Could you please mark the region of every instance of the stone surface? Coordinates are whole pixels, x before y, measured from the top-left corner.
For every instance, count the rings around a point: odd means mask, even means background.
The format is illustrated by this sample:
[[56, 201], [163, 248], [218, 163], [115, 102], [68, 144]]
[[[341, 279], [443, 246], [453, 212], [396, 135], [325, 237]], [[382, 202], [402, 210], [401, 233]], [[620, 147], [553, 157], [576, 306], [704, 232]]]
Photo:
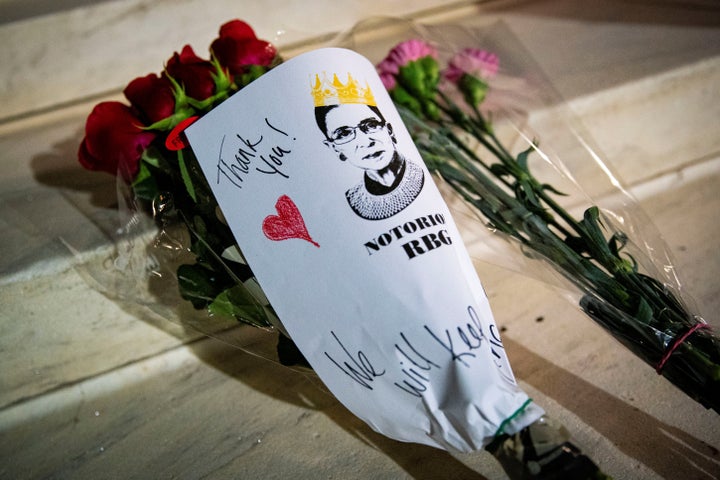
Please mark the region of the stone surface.
[[[188, 41], [202, 51], [223, 21], [239, 15], [251, 22], [262, 36], [277, 38], [292, 53], [328, 43], [329, 35], [371, 15], [419, 15], [425, 20], [480, 25], [501, 19], [539, 63], [554, 86], [642, 206], [666, 244], [685, 291], [693, 296], [699, 311], [717, 327], [720, 227], [714, 217], [719, 207], [720, 155], [718, 113], [720, 34], [717, 8], [699, 0], [692, 8], [672, 2], [621, 3], [554, 1], [416, 2], [411, 10], [402, 2], [278, 2], [276, 6], [214, 2], [199, 20], [196, 2], [90, 1], [66, 0], [45, 11], [21, 9], [0, 24], [3, 69], [0, 95], [6, 108], [0, 118], [0, 244], [3, 249], [0, 265], [0, 477], [5, 478], [454, 478], [507, 479], [489, 454], [453, 455], [434, 449], [387, 440], [354, 417], [310, 376], [270, 362], [275, 336], [254, 330], [219, 331], [209, 339], [188, 326], [188, 312], [162, 303], [138, 305], [152, 296], [110, 279], [105, 261], [120, 222], [113, 178], [81, 170], [75, 158], [86, 115], [98, 99], [118, 99], [121, 86], [134, 76], [157, 70], [172, 51]], [[614, 478], [652, 479], [673, 478], [711, 479], [720, 477], [720, 417], [686, 397], [576, 309], [577, 295], [551, 285], [560, 283], [536, 270], [529, 277], [507, 268], [523, 269], [522, 262], [506, 262], [499, 258], [488, 232], [459, 214], [465, 239], [489, 297], [520, 386], [572, 432], [574, 440]], [[370, 55], [382, 55], [398, 30], [395, 24], [373, 22], [357, 41]], [[531, 119], [546, 130], [545, 145], [555, 145], [552, 111], [536, 111]], [[572, 154], [568, 166], [585, 171]], [[142, 297], [117, 298], [122, 289]], [[10, 0], [0, 6], [20, 8]]]

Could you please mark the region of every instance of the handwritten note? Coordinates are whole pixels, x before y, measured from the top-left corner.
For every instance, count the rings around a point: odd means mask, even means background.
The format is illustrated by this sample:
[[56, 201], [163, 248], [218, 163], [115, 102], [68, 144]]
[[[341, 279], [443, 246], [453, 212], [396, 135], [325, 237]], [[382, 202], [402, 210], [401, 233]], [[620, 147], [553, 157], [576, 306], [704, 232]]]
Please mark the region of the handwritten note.
[[[216, 184], [220, 184], [221, 176], [238, 188], [242, 188], [245, 181], [249, 178], [251, 173], [256, 173], [268, 175], [278, 175], [286, 179], [290, 178], [283, 171], [283, 162], [292, 152], [289, 141], [281, 145], [273, 144], [262, 135], [252, 139], [246, 138], [237, 132], [235, 144], [240, 144], [231, 152], [225, 152], [226, 134], [221, 139], [217, 164]], [[273, 131], [288, 137], [287, 133], [272, 125], [266, 117], [265, 124]]]
[[498, 427], [512, 417], [505, 431], [521, 428], [536, 419], [543, 411], [532, 403], [516, 416], [528, 399], [514, 379], [486, 297], [449, 212], [371, 64], [357, 53], [340, 49], [323, 49], [299, 56], [265, 74], [188, 128], [186, 135], [244, 255], [286, 329], [326, 385], [353, 412], [378, 431], [393, 438], [461, 451], [478, 450], [492, 438]]

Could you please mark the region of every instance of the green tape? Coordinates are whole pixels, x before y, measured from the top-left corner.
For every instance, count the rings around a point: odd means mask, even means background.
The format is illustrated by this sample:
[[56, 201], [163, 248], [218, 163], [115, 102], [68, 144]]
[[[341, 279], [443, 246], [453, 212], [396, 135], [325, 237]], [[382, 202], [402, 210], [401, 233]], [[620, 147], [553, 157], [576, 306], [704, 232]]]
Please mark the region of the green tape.
[[529, 397], [518, 409], [501, 423], [494, 435], [496, 437], [503, 434], [504, 430], [508, 423], [509, 423], [521, 414], [524, 413], [523, 412], [532, 401]]

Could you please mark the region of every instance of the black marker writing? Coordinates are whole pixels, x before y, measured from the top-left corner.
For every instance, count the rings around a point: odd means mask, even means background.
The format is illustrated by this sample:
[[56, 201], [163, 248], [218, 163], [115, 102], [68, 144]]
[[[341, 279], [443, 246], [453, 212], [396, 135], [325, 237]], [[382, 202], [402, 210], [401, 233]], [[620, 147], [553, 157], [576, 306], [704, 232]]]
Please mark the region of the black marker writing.
[[[269, 168], [269, 170], [264, 170], [256, 167], [256, 171], [266, 174], [279, 174], [285, 178], [290, 178], [277, 168], [283, 165], [283, 157], [292, 151], [289, 149], [285, 149], [277, 145], [271, 148], [269, 154], [260, 156], [260, 158]], [[289, 136], [287, 133], [277, 127], [273, 126], [267, 118], [264, 118], [266, 125], [275, 131], [287, 137]]]
[[234, 155], [234, 160], [229, 163], [223, 159], [222, 154], [226, 136], [223, 136], [220, 147], [220, 152], [217, 165], [218, 173], [216, 182], [219, 183], [220, 179], [220, 174], [222, 174], [236, 186], [242, 189], [242, 183], [249, 172], [251, 163], [256, 156], [257, 151], [256, 147], [262, 142], [263, 138], [262, 136], [255, 142], [245, 139], [239, 135], [235, 135], [241, 142], [242, 146], [238, 148]]
[[[464, 327], [459, 326], [455, 329], [462, 345], [455, 345], [455, 339], [448, 328], [444, 330], [444, 338], [438, 335], [427, 326], [424, 326], [425, 330], [431, 335], [433, 339], [447, 351], [451, 356], [452, 361], [458, 361], [468, 368], [469, 364], [465, 361], [465, 357], [475, 358], [475, 354], [471, 352], [481, 347], [484, 336], [477, 314], [472, 306], [468, 306], [467, 310], [471, 320], [471, 323], [466, 323]], [[465, 349], [461, 348], [463, 344]]]
[[[250, 139], [239, 134], [235, 135], [240, 144], [233, 154], [233, 159], [229, 160], [223, 157], [223, 150], [227, 136], [223, 136], [220, 146], [220, 152], [218, 158], [216, 183], [220, 182], [221, 175], [230, 181], [236, 187], [241, 188], [251, 172], [255, 171], [259, 173], [270, 175], [278, 175], [286, 179], [290, 177], [282, 169], [285, 161], [292, 150], [286, 146], [276, 144], [266, 145], [270, 142], [261, 134], [255, 139]], [[288, 133], [273, 125], [265, 117], [264, 122], [269, 128], [285, 137], [289, 137]]]
[[261, 155], [260, 158], [271, 170], [263, 170], [256, 166], [256, 170], [261, 173], [268, 174], [279, 174], [285, 178], [290, 178], [278, 169], [283, 163], [282, 159], [286, 154], [291, 153], [291, 150], [285, 150], [278, 146], [276, 146], [271, 149], [271, 153], [266, 157], [265, 155]]
[[223, 170], [222, 166], [225, 166], [227, 168], [231, 168], [222, 160], [222, 152], [226, 136], [223, 135], [220, 146], [219, 151], [217, 169], [217, 174], [216, 183], [219, 184], [220, 182], [220, 173], [224, 174], [232, 183], [241, 188], [241, 186], [234, 182], [232, 178]]
[[[269, 127], [277, 132], [282, 134], [286, 136], [290, 136], [287, 133], [280, 129], [272, 125], [267, 118], [265, 118], [265, 122]], [[295, 138], [292, 139], [295, 140]]]
[[325, 356], [346, 375], [359, 384], [367, 389], [372, 390], [371, 382], [377, 377], [384, 375], [385, 371], [378, 372], [361, 349], [355, 356], [352, 355], [332, 330], [330, 333], [342, 349], [346, 356], [346, 360], [340, 363], [331, 356], [328, 352], [324, 352]]
[[[494, 362], [504, 379], [513, 384], [517, 384], [511, 372], [503, 368], [503, 346], [497, 334], [497, 329], [490, 325], [490, 336], [486, 336], [479, 316], [474, 307], [470, 304], [466, 310], [469, 317], [464, 323], [438, 331], [426, 325], [422, 327], [432, 340], [423, 339], [419, 341], [410, 337], [403, 332], [399, 332], [400, 341], [394, 344], [394, 356], [398, 361], [397, 368], [389, 375], [396, 378], [386, 379], [402, 392], [420, 399], [432, 386], [434, 372], [440, 370], [456, 361], [468, 368], [473, 368], [469, 360], [476, 358], [485, 340], [494, 358]], [[374, 380], [386, 374], [386, 370], [378, 368], [361, 349], [354, 353], [344, 345], [334, 331], [329, 331], [341, 350], [340, 355], [333, 356], [326, 351], [322, 352], [342, 373], [361, 386], [369, 390], [374, 390]], [[449, 364], [446, 358], [440, 358], [449, 353]], [[440, 345], [441, 351], [434, 345]]]
[[426, 356], [420, 353], [416, 347], [412, 345], [405, 335], [401, 331], [400, 335], [404, 344], [402, 347], [395, 343], [395, 349], [405, 360], [400, 360], [400, 365], [404, 366], [406, 360], [413, 366], [401, 368], [404, 378], [402, 383], [394, 382], [395, 386], [407, 393], [420, 398], [427, 389], [427, 385], [430, 381], [428, 374], [433, 368], [440, 369], [441, 367]]
[[257, 146], [264, 140], [262, 135], [257, 141], [253, 143], [253, 142], [244, 138], [238, 134], [237, 137], [245, 147], [247, 147], [249, 151], [242, 147], [238, 148], [238, 150], [235, 156], [236, 160], [240, 161], [241, 159], [249, 163], [251, 159], [255, 158], [257, 151]]

